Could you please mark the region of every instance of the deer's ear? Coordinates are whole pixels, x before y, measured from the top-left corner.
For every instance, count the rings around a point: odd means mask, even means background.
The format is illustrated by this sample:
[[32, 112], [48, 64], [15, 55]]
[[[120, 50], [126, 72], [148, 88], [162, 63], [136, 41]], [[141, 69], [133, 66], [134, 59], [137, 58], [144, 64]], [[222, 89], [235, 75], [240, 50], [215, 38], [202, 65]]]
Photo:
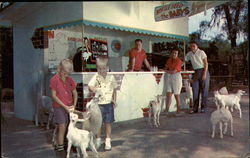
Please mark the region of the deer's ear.
[[89, 119], [91, 115], [91, 112], [89, 111], [87, 111], [86, 115], [86, 119]]
[[94, 102], [98, 102], [99, 101], [100, 95], [98, 97], [94, 97], [93, 100]]

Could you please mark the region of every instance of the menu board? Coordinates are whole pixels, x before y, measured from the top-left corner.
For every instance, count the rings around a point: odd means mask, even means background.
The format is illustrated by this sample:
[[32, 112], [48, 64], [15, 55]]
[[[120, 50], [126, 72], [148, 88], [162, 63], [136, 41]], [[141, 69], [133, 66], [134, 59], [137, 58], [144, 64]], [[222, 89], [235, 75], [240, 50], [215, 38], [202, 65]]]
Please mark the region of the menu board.
[[95, 39], [90, 39], [91, 51], [92, 54], [90, 58], [91, 62], [95, 62], [94, 63], [96, 62], [96, 58], [99, 56], [104, 56], [108, 57], [108, 45], [106, 41], [99, 40]]

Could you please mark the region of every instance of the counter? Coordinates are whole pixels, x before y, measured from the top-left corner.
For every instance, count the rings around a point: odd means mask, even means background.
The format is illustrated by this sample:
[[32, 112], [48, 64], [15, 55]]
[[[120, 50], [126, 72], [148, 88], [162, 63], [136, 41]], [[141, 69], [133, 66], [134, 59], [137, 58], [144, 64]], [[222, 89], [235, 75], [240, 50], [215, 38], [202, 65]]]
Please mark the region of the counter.
[[[143, 113], [141, 108], [148, 107], [150, 100], [154, 99], [156, 95], [161, 94], [159, 95], [166, 94], [165, 89], [165, 84], [166, 77], [165, 72], [157, 71], [159, 72], [108, 72], [108, 74], [113, 74], [116, 79], [118, 84], [117, 97], [117, 102], [118, 106], [115, 109], [115, 118], [116, 122], [129, 120], [143, 117]], [[86, 86], [92, 77], [96, 72], [75, 72], [71, 74], [71, 75], [74, 80], [78, 83], [82, 83]], [[176, 111], [176, 102], [173, 94], [172, 103], [169, 110], [171, 112]], [[88, 94], [89, 93], [87, 88], [83, 88], [83, 98], [89, 97]], [[183, 102], [182, 101], [181, 109], [186, 109], [190, 107]], [[183, 71], [180, 73], [189, 74], [195, 73], [194, 71]], [[181, 98], [185, 97], [185, 93], [181, 93]], [[55, 73], [51, 73], [50, 77], [51, 76]], [[163, 109], [165, 109], [165, 103]]]

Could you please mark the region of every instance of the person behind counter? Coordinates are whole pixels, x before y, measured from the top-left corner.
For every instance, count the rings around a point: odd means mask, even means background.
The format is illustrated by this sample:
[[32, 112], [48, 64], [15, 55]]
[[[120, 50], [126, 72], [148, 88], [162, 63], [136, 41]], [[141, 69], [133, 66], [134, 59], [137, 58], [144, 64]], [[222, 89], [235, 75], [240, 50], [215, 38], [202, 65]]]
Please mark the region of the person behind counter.
[[89, 56], [87, 56], [88, 58], [86, 58], [86, 55], [84, 54], [91, 54], [90, 51], [91, 53], [90, 48], [90, 43], [88, 38], [86, 37], [84, 37], [84, 46], [82, 47], [77, 48], [77, 51], [73, 58], [73, 64], [74, 72], [80, 72], [84, 71], [84, 66], [85, 66], [88, 59], [89, 59]]
[[164, 112], [168, 113], [170, 105], [172, 101], [172, 94], [174, 93], [177, 105], [177, 115], [178, 115], [183, 113], [180, 108], [181, 103], [180, 98], [180, 94], [182, 86], [182, 82], [181, 69], [183, 63], [179, 57], [178, 59], [178, 48], [177, 50], [176, 48], [171, 51], [171, 56], [167, 61], [165, 67], [165, 69], [167, 77], [165, 84], [166, 84], [167, 97], [166, 100], [166, 108]]
[[136, 39], [135, 42], [135, 48], [132, 48], [129, 53], [129, 60], [128, 71], [141, 71], [142, 65], [143, 63], [143, 61], [149, 71], [150, 69], [150, 65], [147, 59], [147, 57], [146, 53], [144, 49], [142, 49], [142, 40], [140, 39]]
[[195, 72], [194, 74], [191, 83], [192, 81], [193, 99], [193, 111], [190, 111], [190, 113], [196, 113], [198, 112], [199, 102], [199, 95], [200, 91], [202, 95], [201, 106], [201, 113], [205, 113], [207, 100], [208, 95], [209, 85], [210, 75], [208, 71], [208, 66], [207, 57], [204, 51], [199, 49], [197, 44], [195, 41], [191, 41], [190, 44], [191, 51], [189, 51], [185, 57], [185, 61], [189, 61], [190, 59], [193, 68]]
[[68, 59], [63, 59], [58, 66], [58, 73], [52, 77], [50, 81], [50, 85], [53, 102], [54, 116], [54, 120], [57, 125], [58, 125], [57, 144], [54, 149], [58, 151], [63, 151], [64, 149], [64, 145], [63, 145], [69, 120], [69, 111], [74, 110], [77, 102], [78, 95], [76, 89], [76, 82], [69, 76], [72, 71], [73, 71], [73, 67], [72, 60]]
[[[114, 108], [117, 106], [116, 101], [116, 92], [115, 88], [117, 87], [117, 84], [115, 79], [113, 75], [109, 75], [107, 74], [108, 68], [107, 64], [108, 62], [108, 58], [103, 57], [99, 57], [98, 56], [96, 66], [97, 64], [97, 69], [98, 73], [94, 75], [91, 79], [88, 84], [89, 89], [95, 93], [98, 92], [101, 96], [99, 97], [99, 101], [98, 103], [102, 114], [103, 122], [105, 123], [106, 131], [105, 150], [111, 150], [111, 123], [115, 122], [114, 117]], [[101, 144], [101, 129], [100, 129], [97, 135], [96, 144], [97, 144], [97, 148], [99, 148]]]

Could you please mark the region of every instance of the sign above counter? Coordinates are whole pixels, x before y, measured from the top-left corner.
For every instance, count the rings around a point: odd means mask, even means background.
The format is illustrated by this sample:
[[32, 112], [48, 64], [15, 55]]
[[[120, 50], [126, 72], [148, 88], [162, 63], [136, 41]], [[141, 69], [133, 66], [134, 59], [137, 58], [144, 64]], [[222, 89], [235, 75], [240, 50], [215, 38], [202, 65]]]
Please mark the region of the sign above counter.
[[156, 22], [159, 21], [167, 20], [172, 19], [184, 17], [189, 17], [204, 11], [204, 15], [206, 15], [206, 10], [228, 2], [229, 1], [226, 0], [222, 1], [177, 1], [167, 2], [167, 3], [160, 6], [155, 7], [154, 12], [154, 17]]
[[186, 1], [173, 1], [175, 2], [171, 2], [165, 5], [155, 7], [154, 13], [155, 21], [159, 21], [171, 19], [183, 17], [188, 16], [188, 15], [190, 12], [190, 4]]

